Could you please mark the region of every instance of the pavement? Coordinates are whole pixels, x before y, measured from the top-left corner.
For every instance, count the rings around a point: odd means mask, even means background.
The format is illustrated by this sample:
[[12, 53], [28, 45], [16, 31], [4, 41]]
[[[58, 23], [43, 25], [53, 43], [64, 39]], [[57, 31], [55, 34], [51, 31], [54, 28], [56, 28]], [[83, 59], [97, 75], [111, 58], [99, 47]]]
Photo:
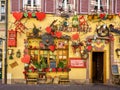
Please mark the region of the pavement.
[[120, 85], [110, 85], [96, 84], [92, 84], [78, 85], [69, 85], [71, 84], [67, 85], [61, 85], [47, 84], [33, 85], [19, 84], [0, 84], [0, 90], [120, 90]]

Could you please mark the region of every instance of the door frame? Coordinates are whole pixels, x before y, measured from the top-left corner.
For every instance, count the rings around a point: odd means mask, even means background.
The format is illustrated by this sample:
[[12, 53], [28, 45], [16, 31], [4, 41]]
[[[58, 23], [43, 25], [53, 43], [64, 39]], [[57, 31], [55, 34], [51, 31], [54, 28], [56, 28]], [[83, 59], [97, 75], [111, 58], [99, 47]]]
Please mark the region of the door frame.
[[90, 57], [91, 55], [90, 60], [90, 82], [94, 83], [93, 82], [92, 78], [93, 74], [92, 76], [93, 70], [92, 69], [93, 63], [92, 56], [93, 58], [92, 54], [93, 56], [93, 52], [103, 52], [103, 64], [104, 62], [103, 69], [103, 83], [106, 83], [106, 60], [107, 62], [106, 57], [106, 51], [105, 50], [103, 51], [92, 51]]

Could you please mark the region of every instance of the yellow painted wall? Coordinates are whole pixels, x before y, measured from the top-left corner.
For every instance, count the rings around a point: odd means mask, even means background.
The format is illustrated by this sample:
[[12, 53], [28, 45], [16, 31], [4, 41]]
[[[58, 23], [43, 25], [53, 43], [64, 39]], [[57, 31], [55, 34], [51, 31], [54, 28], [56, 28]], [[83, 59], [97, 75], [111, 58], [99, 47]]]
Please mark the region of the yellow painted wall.
[[[23, 57], [24, 43], [24, 39], [26, 39], [26, 34], [18, 34], [17, 41], [17, 47], [12, 47], [9, 49], [14, 49], [14, 58], [13, 60], [9, 60], [9, 57], [7, 61], [8, 63], [8, 73], [11, 73], [12, 75], [12, 79], [24, 79], [23, 70], [24, 72], [24, 65], [21, 61], [21, 59], [16, 58], [15, 54], [16, 54], [15, 52], [19, 49], [21, 50], [22, 54]], [[41, 21], [39, 21], [33, 18], [28, 19], [29, 18], [22, 19], [21, 22], [23, 23], [27, 20], [27, 22], [25, 24], [26, 27], [30, 29], [29, 30], [25, 30], [25, 32], [31, 32], [31, 30], [34, 26], [32, 25], [34, 24], [38, 27], [42, 27], [42, 31], [44, 32], [46, 27], [50, 25], [53, 20], [58, 19], [58, 20], [57, 24], [60, 21], [62, 21], [62, 18], [61, 17], [57, 17], [52, 15], [48, 15], [47, 13], [45, 20]], [[71, 71], [69, 73], [69, 78], [72, 79], [86, 79], [86, 68], [71, 68]], [[110, 72], [109, 63], [109, 44], [107, 44], [104, 49], [105, 53], [105, 57], [106, 69], [106, 79], [109, 79], [109, 70]], [[98, 22], [92, 21], [88, 21], [89, 24], [92, 28], [92, 32], [86, 34], [82, 32], [80, 34], [80, 38], [81, 40], [85, 40], [86, 37], [90, 35], [90, 36], [95, 34], [96, 24], [98, 24]], [[8, 5], [9, 9], [8, 18], [8, 30], [16, 28], [15, 27], [15, 25], [13, 24], [15, 20], [10, 12], [11, 12], [10, 9], [10, 1]], [[113, 24], [117, 26], [116, 22], [120, 22], [120, 18], [119, 17], [115, 17], [114, 19], [110, 21], [111, 20], [105, 20], [104, 23], [108, 25], [111, 24]], [[71, 44], [71, 40], [69, 43], [69, 57], [79, 57], [78, 54], [73, 54], [72, 51]], [[89, 77], [91, 77], [91, 53], [89, 53], [90, 56], [88, 60], [89, 60]], [[10, 64], [14, 62], [15, 60], [18, 64], [19, 65], [14, 68], [12, 68], [11, 69]], [[71, 32], [69, 33], [64, 33], [69, 35], [71, 36], [73, 33], [77, 33], [75, 32], [71, 33]], [[72, 18], [69, 18], [69, 23], [71, 22]], [[85, 18], [87, 19], [87, 17], [85, 14]], [[120, 59], [116, 57], [115, 57], [115, 59]], [[55, 74], [54, 72], [54, 74], [53, 77]], [[116, 40], [115, 41], [116, 43]]]

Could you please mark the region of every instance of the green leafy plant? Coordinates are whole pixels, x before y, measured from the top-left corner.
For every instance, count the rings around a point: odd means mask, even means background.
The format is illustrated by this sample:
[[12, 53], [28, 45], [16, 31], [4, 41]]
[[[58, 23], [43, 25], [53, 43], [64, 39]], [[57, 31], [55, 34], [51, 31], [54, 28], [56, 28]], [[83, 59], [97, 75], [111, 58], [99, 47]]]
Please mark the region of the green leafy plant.
[[47, 63], [45, 61], [44, 57], [41, 56], [40, 60], [42, 61], [38, 62], [32, 62], [32, 63], [38, 70], [42, 69], [47, 68]]
[[58, 64], [58, 68], [64, 68], [64, 64], [61, 60]]

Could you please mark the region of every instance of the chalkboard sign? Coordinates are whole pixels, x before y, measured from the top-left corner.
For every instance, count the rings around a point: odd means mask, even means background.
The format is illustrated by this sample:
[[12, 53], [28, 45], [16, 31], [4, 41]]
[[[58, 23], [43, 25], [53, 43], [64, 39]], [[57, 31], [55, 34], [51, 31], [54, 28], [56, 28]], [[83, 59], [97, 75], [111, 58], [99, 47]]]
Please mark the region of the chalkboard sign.
[[112, 65], [112, 74], [115, 75], [119, 75], [118, 65]]

